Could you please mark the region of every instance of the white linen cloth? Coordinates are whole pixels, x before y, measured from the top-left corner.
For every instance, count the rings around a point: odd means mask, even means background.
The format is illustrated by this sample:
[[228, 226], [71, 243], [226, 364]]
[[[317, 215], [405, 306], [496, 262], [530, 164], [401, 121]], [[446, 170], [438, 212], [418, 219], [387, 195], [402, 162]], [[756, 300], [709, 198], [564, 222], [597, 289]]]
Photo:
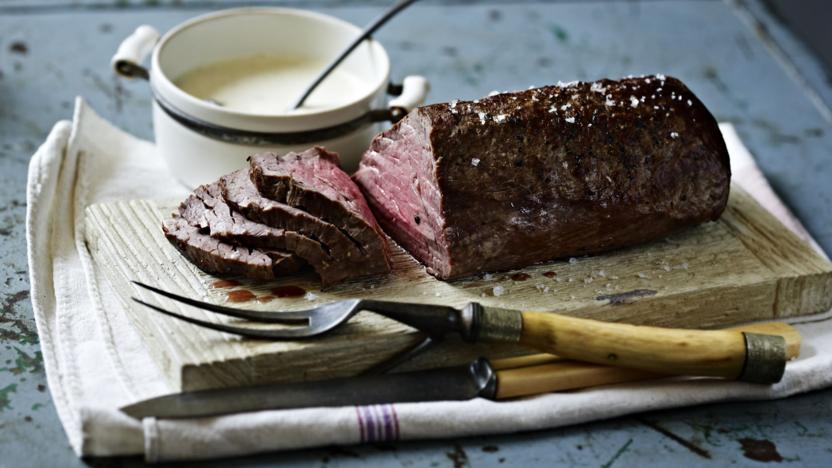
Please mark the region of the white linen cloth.
[[[151, 143], [134, 138], [100, 118], [78, 98], [73, 122], [59, 121], [30, 162], [27, 190], [27, 238], [33, 306], [50, 390], [70, 443], [79, 456], [99, 456], [144, 454], [148, 461], [207, 458], [334, 444], [353, 444], [365, 441], [453, 437], [555, 427], [650, 410], [721, 401], [773, 399], [832, 385], [832, 321], [829, 314], [796, 321], [804, 340], [800, 359], [788, 364], [784, 380], [773, 386], [706, 380], [650, 382], [617, 385], [569, 393], [551, 394], [509, 402], [494, 402], [482, 399], [460, 402], [442, 402], [260, 412], [190, 420], [133, 420], [117, 411], [119, 406], [171, 391], [102, 275], [94, 268], [84, 240], [84, 208], [90, 204], [120, 199], [185, 197], [186, 191], [170, 177]], [[797, 234], [808, 240], [808, 235], [775, 195], [730, 125], [721, 127], [729, 150], [735, 180]]]

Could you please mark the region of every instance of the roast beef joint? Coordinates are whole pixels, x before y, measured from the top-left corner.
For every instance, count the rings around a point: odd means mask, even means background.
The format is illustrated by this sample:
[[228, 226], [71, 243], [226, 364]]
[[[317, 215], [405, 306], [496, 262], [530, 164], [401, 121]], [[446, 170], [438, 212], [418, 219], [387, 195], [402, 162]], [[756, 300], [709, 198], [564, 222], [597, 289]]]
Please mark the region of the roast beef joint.
[[362, 190], [385, 231], [440, 279], [458, 278], [482, 272], [518, 268], [563, 257], [591, 254], [655, 240], [682, 228], [717, 219], [727, 204], [730, 181], [729, 157], [715, 119], [690, 90], [678, 79], [657, 75], [612, 81], [580, 82], [500, 94], [470, 102], [454, 101], [420, 107], [374, 139], [354, 178]]

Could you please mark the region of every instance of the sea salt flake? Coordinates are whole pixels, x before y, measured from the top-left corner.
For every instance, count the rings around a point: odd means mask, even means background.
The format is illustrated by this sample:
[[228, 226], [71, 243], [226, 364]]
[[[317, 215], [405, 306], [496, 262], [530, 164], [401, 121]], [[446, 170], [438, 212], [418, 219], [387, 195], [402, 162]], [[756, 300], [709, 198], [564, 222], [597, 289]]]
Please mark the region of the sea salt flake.
[[494, 119], [497, 123], [501, 123], [505, 121], [507, 118], [508, 117], [504, 114], [499, 114], [501, 115], [497, 115]]
[[604, 104], [608, 107], [611, 107], [616, 105], [616, 101], [612, 100], [610, 96], [607, 96]]
[[689, 98], [687, 101], [687, 105], [690, 106], [692, 106], [692, 102]]
[[606, 90], [605, 86], [604, 88], [600, 83], [594, 82], [590, 87], [590, 91], [602, 94], [605, 94]]
[[493, 275], [490, 273], [485, 273], [482, 277], [482, 279], [488, 281], [493, 279]]
[[670, 135], [671, 138], [675, 139], [679, 138], [679, 134], [676, 132], [671, 132]]
[[459, 101], [456, 99], [455, 99], [450, 102], [450, 107], [451, 109], [455, 109]]
[[548, 110], [549, 113], [557, 113], [557, 109], [556, 106], [552, 105]]
[[636, 108], [638, 107], [640, 101], [634, 96], [630, 96], [630, 103], [631, 107]]
[[638, 277], [642, 279], [646, 279], [649, 278], [645, 273], [641, 272], [640, 271], [637, 275]]
[[578, 262], [577, 258], [573, 257], [570, 257], [568, 261], [571, 264], [576, 264]]
[[487, 119], [487, 113], [483, 112], [478, 112], [478, 116], [481, 124], [485, 124], [485, 123]]
[[569, 123], [575, 123], [575, 118], [573, 117], [568, 117], [564, 119], [566, 120], [565, 121]]
[[471, 161], [471, 165], [475, 167], [476, 167], [479, 165], [480, 161], [480, 159], [478, 158], [472, 158]]
[[304, 299], [308, 301], [313, 301], [319, 298], [318, 297], [316, 294], [315, 294], [311, 292], [307, 292], [304, 296]]
[[666, 80], [666, 76], [662, 74], [655, 74], [656, 78], [661, 81], [665, 81]]
[[560, 110], [564, 111], [571, 107], [571, 104], [567, 103], [567, 104], [561, 106], [560, 109]]
[[499, 285], [492, 288], [492, 292], [494, 296], [502, 296], [506, 291], [504, 287]]
[[670, 265], [663, 265], [663, 270], [667, 272], [670, 272], [672, 269]]
[[487, 95], [490, 97], [501, 94], [499, 91], [493, 90]]

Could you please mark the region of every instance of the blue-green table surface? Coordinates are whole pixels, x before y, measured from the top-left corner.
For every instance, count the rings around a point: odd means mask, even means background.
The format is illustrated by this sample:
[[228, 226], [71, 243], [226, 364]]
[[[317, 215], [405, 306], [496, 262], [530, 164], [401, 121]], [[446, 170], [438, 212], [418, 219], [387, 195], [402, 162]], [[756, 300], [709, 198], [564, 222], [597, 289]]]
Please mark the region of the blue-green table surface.
[[[778, 193], [828, 252], [832, 250], [832, 81], [815, 58], [757, 2], [696, 1], [491, 2], [485, 1], [426, 2], [416, 6], [377, 35], [392, 57], [394, 78], [421, 73], [432, 81], [431, 101], [478, 97], [494, 90], [516, 89], [556, 82], [659, 72], [681, 77], [721, 120], [733, 123]], [[152, 139], [149, 90], [144, 82], [122, 82], [112, 74], [107, 63], [120, 40], [139, 24], [149, 23], [163, 31], [191, 16], [214, 9], [252, 2], [192, 1], [0, 0], [0, 306], [0, 466], [139, 465], [140, 458], [78, 461], [70, 449], [49, 396], [29, 300], [24, 230], [27, 161], [56, 120], [71, 118], [73, 96], [80, 95], [107, 118], [136, 135]], [[766, 463], [832, 467], [832, 389], [779, 401], [731, 403], [644, 414], [566, 428], [510, 435], [309, 450], [264, 455], [234, 460], [234, 465], [433, 466], [563, 465], [580, 466], [756, 465]], [[312, 7], [363, 25], [380, 12], [386, 1], [319, 0], [259, 3]]]

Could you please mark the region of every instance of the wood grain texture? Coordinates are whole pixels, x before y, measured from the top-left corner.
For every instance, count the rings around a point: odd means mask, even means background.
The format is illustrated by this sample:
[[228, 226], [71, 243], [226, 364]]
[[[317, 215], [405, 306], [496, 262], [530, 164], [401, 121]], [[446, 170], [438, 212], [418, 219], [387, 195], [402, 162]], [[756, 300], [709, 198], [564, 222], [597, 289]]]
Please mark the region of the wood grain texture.
[[[659, 326], [704, 328], [815, 313], [832, 307], [832, 265], [799, 240], [737, 187], [733, 187], [728, 210], [719, 222], [705, 224], [651, 244], [602, 255], [533, 266], [520, 271], [492, 274], [451, 282], [441, 282], [432, 277], [405, 252], [395, 249], [392, 274], [384, 280], [351, 282], [326, 291], [320, 291], [313, 274], [301, 275], [266, 284], [245, 284], [241, 287], [265, 297], [274, 286], [295, 285], [312, 292], [304, 298], [275, 299], [267, 304], [252, 302], [239, 305], [261, 310], [296, 310], [347, 297], [378, 298], [459, 306], [474, 300], [488, 306], [556, 312], [574, 316]], [[214, 277], [206, 275], [184, 260], [162, 235], [160, 224], [173, 204], [133, 201], [95, 205], [87, 208], [87, 241], [96, 265], [105, 269], [132, 319], [175, 389], [189, 390], [266, 382], [284, 382], [355, 374], [383, 360], [422, 338], [415, 330], [371, 313], [362, 313], [345, 326], [326, 336], [313, 340], [290, 342], [252, 341], [204, 329], [156, 314], [129, 301], [131, 295], [205, 320], [232, 321], [152, 296], [133, 287], [127, 279], [136, 279], [203, 300], [224, 303], [228, 289], [213, 288]], [[402, 370], [456, 364], [481, 356], [497, 358], [527, 354], [530, 350], [514, 345], [469, 345], [450, 339], [403, 366]]]

